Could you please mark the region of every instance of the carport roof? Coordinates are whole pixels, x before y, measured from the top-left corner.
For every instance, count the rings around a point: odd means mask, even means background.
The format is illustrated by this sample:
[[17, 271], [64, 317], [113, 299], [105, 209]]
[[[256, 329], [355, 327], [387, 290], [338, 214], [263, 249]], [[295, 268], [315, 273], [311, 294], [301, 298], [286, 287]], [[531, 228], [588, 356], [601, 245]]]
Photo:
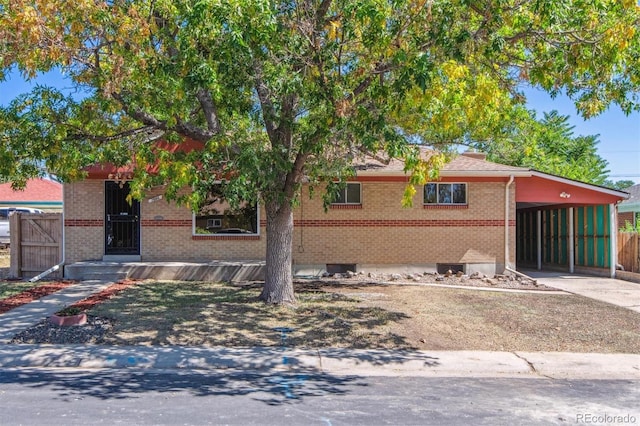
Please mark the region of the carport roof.
[[604, 204], [616, 204], [630, 196], [626, 192], [574, 180], [534, 170], [531, 170], [531, 176], [524, 178], [516, 178], [516, 200], [518, 208], [526, 208], [543, 206], [558, 205], [570, 206]]

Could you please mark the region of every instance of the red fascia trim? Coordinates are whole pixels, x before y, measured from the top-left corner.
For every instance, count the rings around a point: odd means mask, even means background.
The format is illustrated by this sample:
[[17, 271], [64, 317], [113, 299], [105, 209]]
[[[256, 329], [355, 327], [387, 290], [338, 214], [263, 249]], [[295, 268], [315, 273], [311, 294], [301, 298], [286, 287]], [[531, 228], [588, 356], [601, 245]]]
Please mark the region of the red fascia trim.
[[[463, 176], [448, 176], [442, 177], [434, 181], [437, 182], [507, 182], [509, 177], [485, 177]], [[371, 175], [366, 175], [362, 176], [357, 176], [353, 178], [347, 179], [347, 181], [368, 182], [400, 182], [409, 183], [409, 176], [393, 176], [395, 175], [387, 176], [381, 175], [377, 176]]]
[[[306, 227], [503, 227], [505, 223], [503, 219], [465, 219], [461, 220], [439, 219], [430, 220], [426, 219], [420, 220], [397, 220], [375, 219], [347, 220], [296, 220], [293, 226]], [[515, 226], [515, 220], [509, 220], [509, 226]]]

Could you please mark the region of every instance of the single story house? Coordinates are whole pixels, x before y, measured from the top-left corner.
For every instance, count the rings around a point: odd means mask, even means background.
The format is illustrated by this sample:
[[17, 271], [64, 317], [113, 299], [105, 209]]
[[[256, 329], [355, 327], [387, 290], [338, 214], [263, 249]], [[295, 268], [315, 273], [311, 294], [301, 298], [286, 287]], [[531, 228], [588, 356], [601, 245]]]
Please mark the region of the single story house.
[[640, 222], [640, 183], [623, 190], [629, 193], [629, 198], [621, 202], [618, 207], [618, 222], [620, 227], [624, 227], [627, 221], [632, 227], [637, 227]]
[[[623, 192], [571, 180], [525, 168], [502, 165], [486, 161], [484, 154], [470, 152], [457, 156], [440, 171], [440, 179], [418, 189], [411, 208], [401, 207], [401, 201], [408, 178], [400, 161], [382, 162], [371, 158], [358, 165], [356, 174], [326, 213], [319, 195], [309, 199], [308, 188], [304, 187], [300, 205], [294, 212], [294, 271], [304, 275], [349, 269], [360, 271], [433, 271], [453, 268], [467, 272], [501, 273], [507, 268], [558, 268], [572, 272], [584, 269], [611, 276], [615, 273], [616, 205], [628, 195]], [[196, 214], [162, 198], [162, 188], [151, 189], [144, 200], [127, 203], [129, 171], [107, 166], [89, 168], [87, 180], [64, 184], [64, 251], [66, 264], [87, 261], [148, 262], [264, 261], [266, 224], [261, 207], [246, 205], [234, 210], [220, 198], [212, 197], [206, 207]]]
[[0, 184], [0, 207], [11, 207], [15, 208], [19, 207], [37, 209], [47, 212], [54, 213], [61, 213], [63, 209], [63, 188], [62, 184], [54, 180], [46, 178], [34, 178], [27, 181], [26, 187], [22, 190], [13, 190], [10, 183], [6, 183]]

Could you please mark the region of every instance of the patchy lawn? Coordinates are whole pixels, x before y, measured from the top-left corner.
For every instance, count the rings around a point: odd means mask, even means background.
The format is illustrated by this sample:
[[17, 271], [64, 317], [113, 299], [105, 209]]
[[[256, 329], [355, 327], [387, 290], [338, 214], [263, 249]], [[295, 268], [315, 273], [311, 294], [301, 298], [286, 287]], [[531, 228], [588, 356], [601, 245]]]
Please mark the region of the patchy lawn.
[[0, 281], [0, 300], [8, 298], [14, 296], [23, 292], [23, 291], [30, 290], [39, 286], [43, 286], [43, 282], [35, 283], [15, 281]]
[[315, 282], [296, 283], [296, 291], [299, 303], [296, 307], [268, 306], [257, 300], [261, 284], [239, 286], [219, 283], [146, 281], [129, 288], [111, 299], [94, 307], [88, 314], [115, 319], [114, 327], [105, 337], [105, 344], [220, 346], [276, 346], [281, 344], [281, 334], [274, 328], [285, 327], [294, 329], [287, 337], [286, 346], [305, 348], [337, 347], [354, 348], [381, 348], [441, 350], [555, 351], [640, 353], [640, 315], [635, 312], [575, 295], [508, 293], [413, 285], [342, 284]]

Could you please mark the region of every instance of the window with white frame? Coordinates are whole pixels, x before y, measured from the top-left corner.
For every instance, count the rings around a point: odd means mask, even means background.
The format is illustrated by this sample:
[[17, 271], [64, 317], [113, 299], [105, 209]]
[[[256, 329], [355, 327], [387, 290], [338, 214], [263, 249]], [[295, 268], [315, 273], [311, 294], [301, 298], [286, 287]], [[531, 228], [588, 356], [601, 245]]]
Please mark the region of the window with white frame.
[[357, 205], [361, 204], [361, 184], [357, 182], [350, 182], [346, 183], [345, 187], [339, 190], [334, 199], [332, 204], [346, 205]]
[[424, 187], [424, 199], [423, 203], [426, 205], [463, 205], [467, 204], [467, 183], [427, 183]]

